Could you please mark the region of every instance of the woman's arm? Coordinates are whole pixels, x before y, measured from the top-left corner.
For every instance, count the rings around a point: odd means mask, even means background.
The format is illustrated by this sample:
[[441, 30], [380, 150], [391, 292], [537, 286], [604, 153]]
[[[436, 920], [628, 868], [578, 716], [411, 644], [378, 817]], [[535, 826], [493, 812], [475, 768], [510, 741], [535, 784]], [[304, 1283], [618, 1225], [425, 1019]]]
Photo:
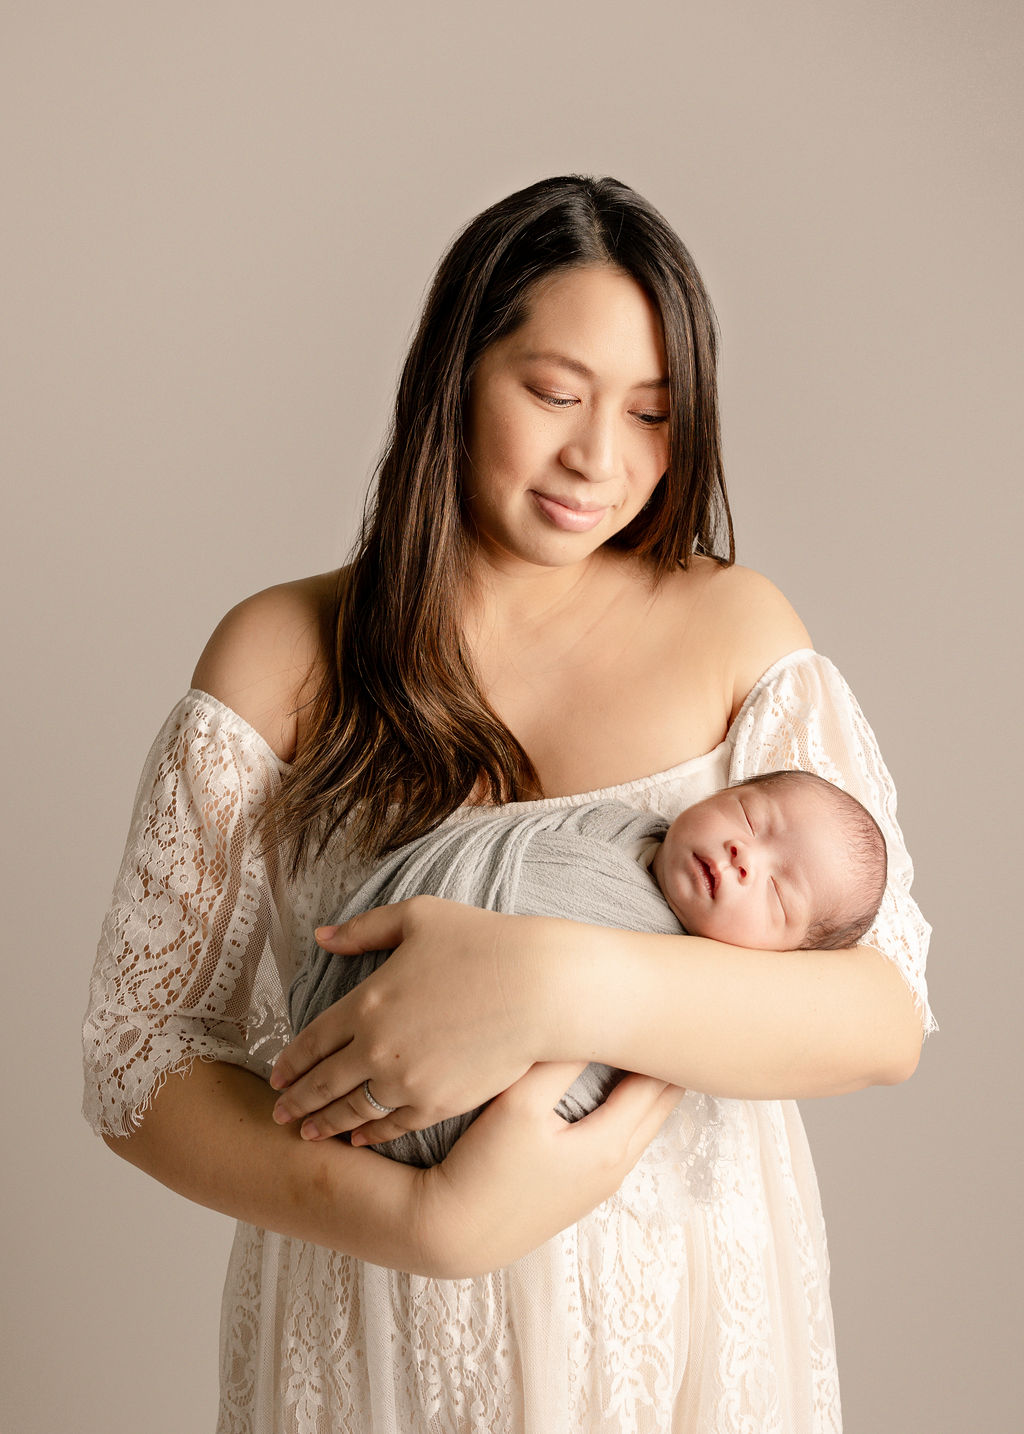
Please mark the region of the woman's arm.
[[[552, 964], [570, 989], [578, 989], [556, 1042], [575, 1050], [589, 1032], [594, 1047], [611, 1063], [681, 1081], [717, 1096], [743, 1098], [802, 1098], [839, 1094], [874, 1084], [893, 1084], [908, 1078], [917, 1066], [923, 1034], [921, 1020], [905, 982], [892, 962], [867, 946], [848, 951], [770, 953], [735, 947], [697, 937], [641, 937], [591, 927], [589, 938], [564, 931], [562, 960]], [[652, 1010], [674, 1012], [672, 1024], [650, 1018]], [[552, 931], [549, 939], [559, 945], [560, 932]]]
[[275, 1096], [260, 1075], [267, 1050], [280, 1046], [284, 1015], [279, 970], [288, 964], [289, 903], [296, 896], [252, 835], [252, 823], [295, 741], [296, 694], [315, 652], [316, 582], [263, 593], [236, 608], [218, 629], [196, 671], [194, 693], [176, 707], [150, 752], [98, 955], [85, 1031], [88, 1116], [113, 1151], [180, 1193], [224, 1213], [390, 1266], [449, 1278], [495, 1268], [535, 1247], [613, 1192], [679, 1095], [640, 1077], [595, 1120], [567, 1128], [552, 1111], [577, 1069], [531, 1072], [474, 1127], [443, 1167], [421, 1172], [337, 1141], [311, 1146], [270, 1119]]
[[[764, 1099], [826, 1096], [907, 1079], [917, 1065], [923, 1026], [905, 982], [892, 962], [872, 950], [772, 953], [734, 947], [696, 937], [637, 934], [550, 918], [506, 916], [427, 898], [365, 912], [322, 943], [338, 953], [395, 947], [393, 954], [367, 981], [309, 1025], [280, 1057], [271, 1080], [282, 1092], [274, 1119], [303, 1123], [302, 1134], [316, 1138], [359, 1127], [359, 1142], [383, 1141], [478, 1105], [517, 1078], [523, 1064], [549, 1060], [597, 1060], [719, 1096]], [[358, 1087], [369, 1076], [378, 1099], [398, 1107], [394, 1115], [370, 1122]]]
[[508, 1264], [566, 1227], [615, 1191], [682, 1093], [641, 1077], [623, 1083], [599, 1111], [570, 1127], [552, 1109], [579, 1067], [537, 1066], [478, 1119], [440, 1166], [419, 1170], [337, 1141], [308, 1142], [270, 1120], [274, 1093], [256, 1076], [235, 1066], [197, 1061], [184, 1076], [165, 1083], [138, 1131], [126, 1138], [104, 1137], [110, 1149], [188, 1199], [253, 1224], [341, 1251], [376, 1264], [438, 1278], [465, 1278]]
[[128, 1137], [103, 1137], [113, 1152], [190, 1200], [247, 1222], [353, 1254], [380, 1264], [426, 1274], [435, 1274], [432, 1232], [424, 1226], [418, 1195], [422, 1173], [336, 1141], [312, 1144], [297, 1139], [268, 1118], [273, 1094], [259, 1077], [239, 1067], [197, 1060], [183, 1076], [166, 1081], [136, 1132]]

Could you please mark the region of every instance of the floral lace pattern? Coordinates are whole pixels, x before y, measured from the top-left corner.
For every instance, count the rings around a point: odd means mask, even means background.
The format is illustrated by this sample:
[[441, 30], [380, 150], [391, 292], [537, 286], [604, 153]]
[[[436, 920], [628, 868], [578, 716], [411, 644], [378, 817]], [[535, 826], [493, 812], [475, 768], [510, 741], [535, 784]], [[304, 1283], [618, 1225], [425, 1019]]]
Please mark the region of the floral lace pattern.
[[[719, 1100], [690, 1092], [614, 1197], [574, 1226], [512, 1266], [476, 1280], [438, 1281], [391, 1271], [239, 1223], [228, 1272], [223, 1305], [220, 1434], [453, 1434], [480, 1429], [495, 1434], [821, 1434], [841, 1428], [826, 1249], [816, 1182], [799, 1114], [792, 1102]], [[248, 724], [208, 695], [192, 691], [172, 713], [149, 754], [94, 971], [85, 1028], [87, 1117], [97, 1130], [126, 1135], [138, 1124], [161, 1082], [196, 1058], [231, 1061], [263, 1074], [289, 1036], [283, 998], [316, 925], [364, 873], [324, 860], [298, 881], [287, 881], [251, 840], [252, 824], [283, 767]], [[930, 1030], [924, 969], [928, 930], [908, 892], [912, 871], [896, 822], [893, 786], [860, 709], [832, 664], [804, 651], [783, 659], [760, 679], [720, 747], [671, 771], [603, 792], [549, 800], [560, 805], [608, 794], [668, 817], [729, 781], [787, 765], [814, 770], [854, 792], [877, 815], [890, 847], [890, 886], [869, 941], [897, 963]]]
[[854, 795], [875, 816], [886, 840], [888, 856], [888, 885], [875, 924], [863, 939], [863, 944], [874, 946], [896, 962], [912, 993], [926, 1033], [937, 1029], [928, 1004], [925, 967], [930, 931], [909, 893], [914, 872], [896, 817], [896, 791], [870, 727], [852, 693], [832, 663], [809, 652], [784, 659], [755, 688], [731, 727], [730, 781], [739, 781], [764, 771], [795, 768], [815, 772]]

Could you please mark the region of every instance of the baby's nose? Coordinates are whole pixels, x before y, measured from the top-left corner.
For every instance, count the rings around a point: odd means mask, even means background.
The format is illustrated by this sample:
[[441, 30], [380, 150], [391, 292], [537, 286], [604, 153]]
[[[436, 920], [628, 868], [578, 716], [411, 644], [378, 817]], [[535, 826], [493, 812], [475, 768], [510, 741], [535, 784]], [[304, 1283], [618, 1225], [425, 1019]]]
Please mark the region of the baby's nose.
[[746, 880], [750, 872], [750, 852], [739, 842], [728, 843], [729, 860], [741, 881]]

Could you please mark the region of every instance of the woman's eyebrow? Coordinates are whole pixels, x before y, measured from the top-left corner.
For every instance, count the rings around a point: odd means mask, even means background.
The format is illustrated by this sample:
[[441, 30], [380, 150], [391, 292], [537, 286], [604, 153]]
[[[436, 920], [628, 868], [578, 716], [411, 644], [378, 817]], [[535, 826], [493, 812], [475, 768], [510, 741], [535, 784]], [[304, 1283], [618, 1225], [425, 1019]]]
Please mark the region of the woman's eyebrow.
[[[584, 363], [568, 356], [551, 351], [531, 351], [522, 352], [521, 358], [527, 362], [548, 362], [562, 367], [587, 379], [592, 379], [596, 376]], [[666, 377], [659, 377], [636, 383], [634, 387], [667, 390], [670, 384]]]

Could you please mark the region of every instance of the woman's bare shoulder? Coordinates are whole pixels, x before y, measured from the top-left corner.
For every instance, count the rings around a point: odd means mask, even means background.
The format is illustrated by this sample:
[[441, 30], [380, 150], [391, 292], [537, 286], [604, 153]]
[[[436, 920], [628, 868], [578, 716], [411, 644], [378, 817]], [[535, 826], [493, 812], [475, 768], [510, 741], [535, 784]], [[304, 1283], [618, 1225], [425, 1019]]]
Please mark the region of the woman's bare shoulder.
[[323, 672], [338, 587], [344, 572], [335, 571], [269, 587], [241, 601], [224, 616], [208, 641], [193, 674], [192, 685], [229, 706], [257, 731], [285, 762], [294, 756], [298, 730], [298, 708], [313, 694]]
[[764, 575], [739, 565], [724, 567], [709, 559], [694, 559], [687, 573], [698, 595], [699, 616], [704, 639], [721, 655], [723, 675], [732, 693], [733, 717], [752, 687], [767, 669], [788, 653], [813, 646], [807, 629], [783, 593]]

